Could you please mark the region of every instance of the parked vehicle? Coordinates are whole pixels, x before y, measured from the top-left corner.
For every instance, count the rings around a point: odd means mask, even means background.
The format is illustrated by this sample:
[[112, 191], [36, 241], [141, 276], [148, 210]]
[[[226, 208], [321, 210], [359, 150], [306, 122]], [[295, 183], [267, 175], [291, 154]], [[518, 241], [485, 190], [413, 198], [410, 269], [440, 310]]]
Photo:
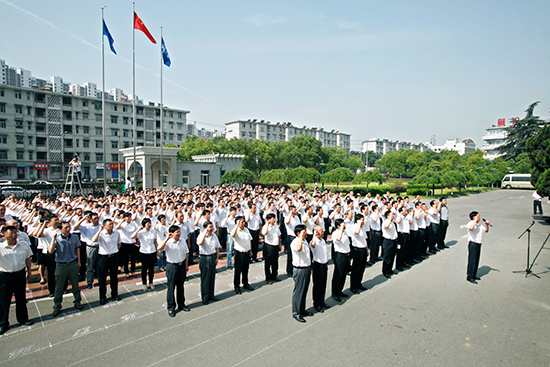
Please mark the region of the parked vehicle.
[[8, 185], [12, 185], [13, 184], [11, 180], [0, 180], [0, 186]]
[[53, 185], [53, 183], [48, 181], [36, 181], [31, 184], [35, 185]]
[[7, 197], [15, 193], [15, 197], [20, 198], [31, 198], [41, 193], [41, 191], [37, 190], [27, 190], [19, 186], [4, 186], [0, 188], [0, 193], [3, 197]]
[[530, 181], [531, 179], [531, 174], [507, 174], [503, 179], [501, 184], [501, 188], [509, 189], [513, 188], [517, 188], [534, 189], [534, 188]]

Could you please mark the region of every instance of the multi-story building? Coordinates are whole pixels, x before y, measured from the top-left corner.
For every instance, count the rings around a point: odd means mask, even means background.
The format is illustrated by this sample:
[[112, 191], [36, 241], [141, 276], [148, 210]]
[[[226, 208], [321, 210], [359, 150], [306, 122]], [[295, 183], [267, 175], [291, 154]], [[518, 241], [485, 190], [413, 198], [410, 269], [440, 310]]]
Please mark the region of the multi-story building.
[[437, 153], [438, 153], [444, 150], [457, 151], [461, 155], [474, 152], [476, 149], [476, 144], [471, 138], [467, 138], [460, 141], [456, 138], [451, 139], [446, 139], [445, 145], [437, 146], [433, 145], [429, 143], [427, 145], [429, 149]]
[[225, 136], [228, 140], [234, 137], [251, 141], [258, 139], [264, 140], [268, 142], [276, 142], [289, 141], [298, 136], [305, 135], [309, 135], [322, 142], [323, 147], [340, 147], [349, 151], [351, 142], [350, 135], [333, 130], [324, 132], [324, 128], [310, 127], [305, 126], [301, 127], [294, 126], [289, 122], [278, 123], [273, 123], [263, 120], [259, 121], [255, 120], [239, 120], [226, 123]]
[[508, 135], [508, 130], [510, 127], [510, 125], [506, 126], [505, 118], [499, 118], [497, 124], [498, 125], [493, 125], [484, 129], [488, 132], [481, 137], [484, 142], [480, 149], [485, 152], [485, 158], [492, 160], [503, 155], [499, 151], [499, 149], [505, 142]]
[[[105, 174], [107, 179], [118, 178], [119, 159], [119, 149], [133, 147], [132, 103], [126, 102], [105, 101], [105, 142], [103, 139], [101, 99], [60, 93], [44, 90], [23, 88], [0, 84], [0, 179], [28, 179], [32, 176], [43, 179], [58, 179], [64, 177], [67, 164], [76, 153], [82, 163], [84, 178], [102, 178]], [[160, 107], [151, 104], [136, 106], [136, 146], [160, 146]], [[187, 131], [186, 123], [188, 111], [169, 108], [163, 108], [164, 142], [178, 144], [185, 140]], [[103, 145], [106, 149], [106, 173], [103, 167]], [[59, 79], [53, 82], [62, 83]]]
[[419, 144], [414, 144], [414, 143], [395, 140], [382, 139], [378, 138], [367, 140], [362, 142], [362, 152], [368, 152], [366, 151], [374, 152], [378, 154], [383, 155], [390, 151], [402, 149], [414, 149], [422, 152], [427, 149], [425, 145], [421, 143]]

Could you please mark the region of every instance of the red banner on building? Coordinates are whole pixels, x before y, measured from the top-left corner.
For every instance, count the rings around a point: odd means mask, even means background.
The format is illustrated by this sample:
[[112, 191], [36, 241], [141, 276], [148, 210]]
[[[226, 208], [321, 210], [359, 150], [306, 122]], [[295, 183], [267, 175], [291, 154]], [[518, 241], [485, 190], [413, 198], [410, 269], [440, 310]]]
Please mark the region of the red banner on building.
[[34, 165], [34, 169], [37, 170], [49, 170], [49, 164], [47, 163], [35, 163]]
[[111, 163], [110, 165], [110, 169], [124, 169], [125, 167], [126, 166], [122, 163], [118, 164], [114, 163]]
[[505, 126], [505, 118], [499, 118], [498, 121], [498, 126]]

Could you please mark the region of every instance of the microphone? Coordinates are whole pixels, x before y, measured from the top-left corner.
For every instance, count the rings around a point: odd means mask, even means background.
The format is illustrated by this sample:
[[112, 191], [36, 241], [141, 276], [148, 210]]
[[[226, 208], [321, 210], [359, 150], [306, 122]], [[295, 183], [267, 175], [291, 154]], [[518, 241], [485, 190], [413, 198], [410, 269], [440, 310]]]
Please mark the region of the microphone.
[[[485, 224], [486, 222], [485, 218], [484, 217], [483, 219], [482, 219]], [[492, 227], [492, 224], [489, 223], [488, 226], [491, 227]]]

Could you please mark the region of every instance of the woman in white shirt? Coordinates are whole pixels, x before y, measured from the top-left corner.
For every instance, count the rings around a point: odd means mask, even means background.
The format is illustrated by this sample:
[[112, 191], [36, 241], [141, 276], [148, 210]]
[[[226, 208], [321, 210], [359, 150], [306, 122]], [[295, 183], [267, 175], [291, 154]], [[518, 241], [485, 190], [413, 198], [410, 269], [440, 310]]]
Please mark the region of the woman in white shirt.
[[[145, 291], [154, 289], [153, 281], [154, 277], [154, 268], [157, 256], [157, 232], [152, 227], [151, 220], [148, 218], [144, 218], [141, 223], [142, 226], [132, 234], [131, 239], [139, 238], [141, 244], [140, 246], [140, 250], [142, 266], [141, 275], [144, 292]], [[147, 277], [149, 280], [149, 284], [147, 287]]]
[[[167, 238], [168, 234], [168, 230], [166, 217], [164, 214], [160, 214], [157, 218], [158, 219], [156, 223], [154, 228], [157, 233], [157, 243], [161, 243]], [[166, 271], [167, 262], [166, 258], [166, 254], [164, 250], [158, 252], [157, 259], [159, 271]]]

